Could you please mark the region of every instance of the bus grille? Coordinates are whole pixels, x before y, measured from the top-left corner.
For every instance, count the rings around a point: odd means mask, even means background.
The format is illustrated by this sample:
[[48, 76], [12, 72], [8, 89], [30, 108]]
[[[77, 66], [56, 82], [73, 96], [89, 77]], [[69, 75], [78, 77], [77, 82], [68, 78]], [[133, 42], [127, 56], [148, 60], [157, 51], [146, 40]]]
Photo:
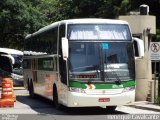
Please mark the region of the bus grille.
[[107, 95], [118, 94], [122, 93], [123, 89], [91, 89], [93, 90], [86, 89], [85, 92], [87, 94], [94, 95], [92, 94], [99, 95]]

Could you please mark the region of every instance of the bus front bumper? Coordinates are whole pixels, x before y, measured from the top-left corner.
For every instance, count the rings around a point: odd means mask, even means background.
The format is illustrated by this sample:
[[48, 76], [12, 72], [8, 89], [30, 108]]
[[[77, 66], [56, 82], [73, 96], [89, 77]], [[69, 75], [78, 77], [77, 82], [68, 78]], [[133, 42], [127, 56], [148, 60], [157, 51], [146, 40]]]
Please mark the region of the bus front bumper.
[[135, 99], [135, 90], [132, 91], [126, 92], [124, 92], [119, 94], [105, 95], [89, 95], [84, 93], [68, 92], [68, 99], [67, 106], [70, 107], [102, 107], [111, 106], [115, 106], [130, 105], [134, 103]]

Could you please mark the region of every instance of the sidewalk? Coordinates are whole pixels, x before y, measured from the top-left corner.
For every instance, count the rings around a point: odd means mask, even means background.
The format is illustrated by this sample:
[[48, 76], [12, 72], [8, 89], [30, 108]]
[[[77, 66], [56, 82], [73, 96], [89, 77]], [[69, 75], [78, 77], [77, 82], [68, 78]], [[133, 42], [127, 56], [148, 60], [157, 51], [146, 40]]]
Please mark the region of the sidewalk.
[[160, 112], [160, 106], [158, 105], [154, 105], [156, 104], [146, 101], [138, 101], [133, 104], [135, 105], [130, 105], [128, 106], [140, 109], [149, 110], [153, 111]]

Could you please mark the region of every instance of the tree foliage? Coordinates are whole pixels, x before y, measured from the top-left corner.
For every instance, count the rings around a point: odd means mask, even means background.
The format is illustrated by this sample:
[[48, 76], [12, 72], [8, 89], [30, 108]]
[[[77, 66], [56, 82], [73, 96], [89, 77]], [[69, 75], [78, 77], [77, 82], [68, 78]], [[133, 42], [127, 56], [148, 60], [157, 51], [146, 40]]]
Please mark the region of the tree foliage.
[[6, 47], [18, 49], [22, 49], [24, 37], [29, 33], [33, 32], [43, 26], [47, 24], [45, 16], [40, 10], [38, 6], [39, 2], [35, 0], [1, 0], [0, 3], [1, 7], [0, 8], [0, 46], [2, 47]]
[[[112, 19], [116, 18], [120, 15], [124, 15], [128, 13], [129, 11], [134, 10], [139, 10], [139, 6], [142, 4], [148, 4], [150, 8], [150, 14], [152, 15], [156, 15], [157, 19], [157, 27], [160, 28], [160, 22], [158, 22], [160, 19], [160, 0], [0, 0], [0, 46], [2, 47], [6, 47], [18, 49], [22, 49], [23, 43], [23, 41], [26, 35], [33, 32], [46, 25], [56, 21], [64, 19], [81, 18], [107, 18]], [[158, 40], [159, 39], [159, 35], [157, 35]], [[159, 32], [160, 30], [156, 30], [160, 34]]]

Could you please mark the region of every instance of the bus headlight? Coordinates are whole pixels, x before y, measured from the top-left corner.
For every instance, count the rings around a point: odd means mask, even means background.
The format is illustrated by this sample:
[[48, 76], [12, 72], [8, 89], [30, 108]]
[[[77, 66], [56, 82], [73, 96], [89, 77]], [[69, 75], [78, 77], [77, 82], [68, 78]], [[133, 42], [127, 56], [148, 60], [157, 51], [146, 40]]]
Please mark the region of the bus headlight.
[[135, 90], [135, 86], [132, 86], [124, 88], [123, 92], [127, 92]]
[[72, 92], [85, 93], [83, 89], [81, 88], [71, 87], [70, 86], [69, 91]]

